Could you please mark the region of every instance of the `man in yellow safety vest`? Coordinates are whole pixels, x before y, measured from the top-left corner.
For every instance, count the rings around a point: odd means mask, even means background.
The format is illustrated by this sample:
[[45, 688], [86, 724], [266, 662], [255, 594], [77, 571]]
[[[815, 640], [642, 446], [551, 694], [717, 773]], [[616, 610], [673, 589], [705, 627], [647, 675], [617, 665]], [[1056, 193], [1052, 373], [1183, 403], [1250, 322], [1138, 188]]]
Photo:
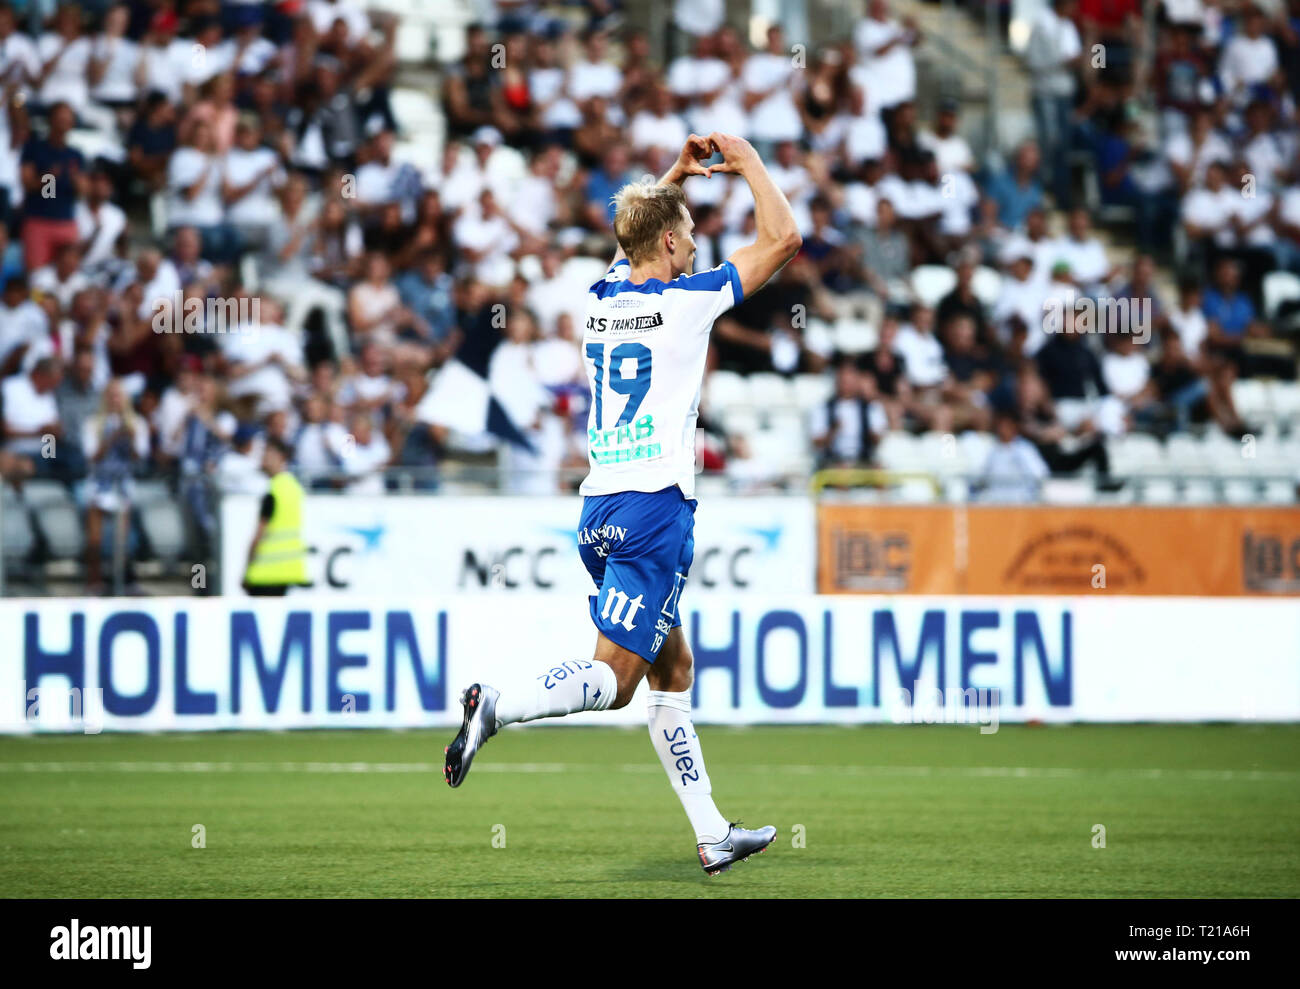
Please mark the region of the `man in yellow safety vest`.
[[258, 525], [250, 547], [243, 585], [251, 596], [280, 596], [285, 594], [290, 586], [308, 585], [307, 566], [307, 547], [302, 535], [302, 512], [304, 493], [300, 483], [287, 468], [292, 455], [291, 447], [277, 437], [268, 437], [261, 468], [270, 478], [269, 488], [262, 501]]

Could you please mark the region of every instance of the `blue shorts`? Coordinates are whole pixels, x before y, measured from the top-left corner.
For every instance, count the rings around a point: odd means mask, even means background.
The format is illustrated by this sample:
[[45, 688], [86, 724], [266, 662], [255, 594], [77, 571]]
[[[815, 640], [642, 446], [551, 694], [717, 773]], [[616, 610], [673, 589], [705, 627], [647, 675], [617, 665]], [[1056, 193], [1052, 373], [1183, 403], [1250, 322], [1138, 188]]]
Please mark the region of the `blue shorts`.
[[590, 615], [598, 630], [613, 642], [653, 663], [671, 628], [681, 625], [678, 604], [694, 554], [693, 528], [695, 501], [686, 499], [677, 485], [654, 493], [630, 492], [585, 497], [577, 536], [580, 555], [598, 590], [589, 600]]

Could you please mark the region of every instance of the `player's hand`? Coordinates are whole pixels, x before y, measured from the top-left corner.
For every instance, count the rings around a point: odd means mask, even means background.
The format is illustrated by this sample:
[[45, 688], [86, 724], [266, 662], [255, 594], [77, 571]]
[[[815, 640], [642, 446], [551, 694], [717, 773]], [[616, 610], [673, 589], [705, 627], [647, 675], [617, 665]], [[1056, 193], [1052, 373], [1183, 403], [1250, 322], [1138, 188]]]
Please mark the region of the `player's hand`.
[[723, 162], [709, 167], [710, 173], [728, 173], [743, 174], [745, 170], [760, 162], [757, 153], [751, 144], [743, 138], [719, 132], [715, 132], [709, 135], [708, 141], [724, 158]]
[[683, 179], [691, 175], [702, 175], [707, 178], [710, 174], [710, 170], [701, 163], [714, 155], [715, 149], [708, 139], [692, 133], [688, 138], [673, 169], [673, 174]]

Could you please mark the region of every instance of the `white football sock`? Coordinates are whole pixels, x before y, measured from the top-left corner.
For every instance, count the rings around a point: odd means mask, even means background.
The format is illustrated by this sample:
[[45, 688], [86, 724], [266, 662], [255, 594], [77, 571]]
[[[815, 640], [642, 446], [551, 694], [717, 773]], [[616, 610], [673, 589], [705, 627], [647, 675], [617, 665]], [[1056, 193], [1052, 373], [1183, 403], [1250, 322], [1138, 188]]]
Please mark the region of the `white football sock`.
[[713, 843], [724, 839], [729, 832], [730, 825], [717, 809], [711, 797], [711, 783], [704, 764], [701, 747], [691, 719], [691, 691], [671, 692], [650, 690], [647, 708], [650, 735], [661, 762], [697, 836], [697, 844]]
[[611, 667], [601, 661], [565, 661], [531, 678], [517, 678], [496, 689], [500, 692], [495, 712], [498, 729], [507, 724], [559, 716], [587, 710], [606, 710], [614, 700], [618, 689], [616, 676]]

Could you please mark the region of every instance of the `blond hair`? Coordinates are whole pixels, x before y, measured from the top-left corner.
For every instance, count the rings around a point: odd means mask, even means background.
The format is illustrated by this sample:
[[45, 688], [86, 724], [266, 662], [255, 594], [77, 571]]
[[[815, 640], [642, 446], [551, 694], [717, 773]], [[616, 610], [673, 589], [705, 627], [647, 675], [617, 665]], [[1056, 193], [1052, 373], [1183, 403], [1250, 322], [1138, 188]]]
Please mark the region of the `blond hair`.
[[624, 186], [613, 198], [615, 207], [614, 230], [617, 241], [633, 264], [649, 260], [657, 255], [663, 233], [676, 229], [683, 220], [682, 211], [686, 204], [681, 187], [673, 183], [655, 185], [649, 182], [635, 182]]

